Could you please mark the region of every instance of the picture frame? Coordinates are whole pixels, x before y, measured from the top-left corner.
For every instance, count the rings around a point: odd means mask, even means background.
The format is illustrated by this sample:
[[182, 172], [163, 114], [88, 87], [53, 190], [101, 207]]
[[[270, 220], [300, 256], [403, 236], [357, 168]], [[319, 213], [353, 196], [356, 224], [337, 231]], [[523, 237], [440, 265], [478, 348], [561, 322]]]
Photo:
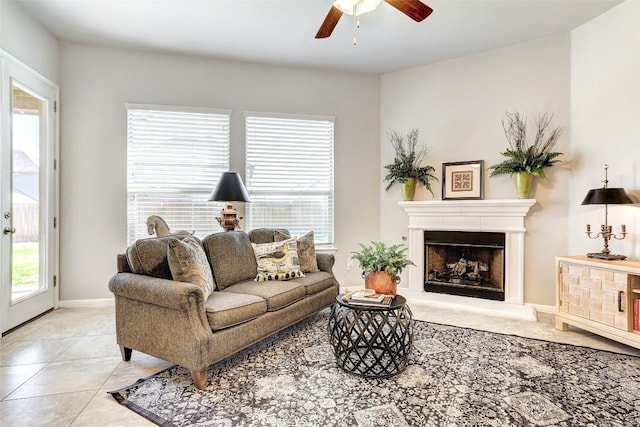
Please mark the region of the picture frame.
[[451, 162], [442, 164], [442, 200], [482, 200], [484, 197], [484, 160], [473, 160], [475, 161]]

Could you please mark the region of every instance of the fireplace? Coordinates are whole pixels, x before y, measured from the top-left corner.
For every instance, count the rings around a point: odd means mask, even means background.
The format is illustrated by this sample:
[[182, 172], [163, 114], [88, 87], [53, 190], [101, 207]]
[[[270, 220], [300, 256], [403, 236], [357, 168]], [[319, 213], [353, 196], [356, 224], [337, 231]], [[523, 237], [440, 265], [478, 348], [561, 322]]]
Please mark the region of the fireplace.
[[433, 231], [433, 230], [424, 231], [425, 259], [424, 291], [505, 301], [504, 280], [505, 234], [496, 232]]
[[[535, 310], [532, 306], [524, 304], [524, 278], [525, 218], [530, 209], [535, 203], [535, 199], [496, 199], [492, 200], [444, 200], [399, 202], [400, 207], [404, 210], [408, 217], [406, 242], [408, 247], [407, 255], [417, 266], [405, 269], [399, 288], [400, 293], [409, 297], [409, 301], [413, 302], [450, 307], [461, 310], [472, 310], [494, 315], [535, 320]], [[446, 294], [425, 289], [425, 280], [429, 271], [427, 264], [428, 250], [425, 244], [425, 232], [444, 232], [447, 231], [461, 232], [466, 237], [468, 233], [496, 233], [505, 235], [503, 243], [489, 242], [488, 246], [503, 246], [502, 269], [498, 266], [492, 269], [502, 274], [501, 288], [504, 296], [499, 299], [472, 298], [464, 295]], [[491, 264], [474, 252], [474, 257], [478, 257], [490, 270]], [[483, 267], [478, 267], [480, 275], [486, 274]], [[495, 284], [498, 279], [492, 278], [490, 283]]]

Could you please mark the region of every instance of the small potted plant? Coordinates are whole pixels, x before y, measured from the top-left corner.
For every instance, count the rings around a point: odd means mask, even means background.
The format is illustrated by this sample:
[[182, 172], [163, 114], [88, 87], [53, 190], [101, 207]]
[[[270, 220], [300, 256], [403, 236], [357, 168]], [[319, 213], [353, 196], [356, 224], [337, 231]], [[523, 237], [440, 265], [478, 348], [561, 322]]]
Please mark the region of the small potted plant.
[[549, 130], [553, 114], [541, 114], [536, 121], [536, 132], [533, 142], [529, 143], [527, 136], [527, 119], [518, 112], [506, 112], [506, 118], [501, 121], [509, 146], [502, 154], [508, 159], [489, 167], [492, 176], [507, 174], [515, 176], [516, 187], [519, 198], [528, 198], [534, 176], [546, 179], [544, 169], [552, 166], [562, 160], [556, 158], [564, 153], [551, 151], [562, 133], [563, 129], [559, 127]]
[[395, 151], [395, 157], [393, 163], [385, 166], [387, 170], [387, 174], [384, 179], [388, 184], [386, 188], [387, 192], [395, 183], [400, 183], [402, 187], [403, 200], [408, 201], [413, 200], [417, 183], [421, 183], [433, 195], [430, 183], [432, 179], [438, 181], [434, 174], [435, 170], [431, 165], [423, 165], [429, 150], [425, 147], [421, 149], [417, 149], [418, 136], [419, 132], [418, 129], [414, 129], [405, 136], [391, 129], [387, 133], [389, 140]]
[[407, 259], [405, 252], [409, 249], [400, 244], [387, 246], [384, 242], [376, 241], [367, 246], [360, 244], [361, 250], [356, 252], [352, 252], [352, 258], [358, 261], [362, 271], [362, 275], [365, 280], [365, 289], [372, 289], [377, 293], [389, 295], [396, 295], [397, 289], [397, 285], [400, 280], [399, 274], [409, 265], [415, 265], [411, 260]]

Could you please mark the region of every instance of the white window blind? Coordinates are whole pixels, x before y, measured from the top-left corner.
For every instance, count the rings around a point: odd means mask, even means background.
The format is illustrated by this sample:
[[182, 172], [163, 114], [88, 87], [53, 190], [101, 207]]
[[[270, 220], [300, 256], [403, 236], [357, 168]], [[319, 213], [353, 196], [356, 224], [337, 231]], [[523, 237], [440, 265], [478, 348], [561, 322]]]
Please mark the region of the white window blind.
[[247, 113], [245, 120], [246, 128], [246, 180], [251, 202], [247, 204], [247, 228], [274, 227], [287, 229], [293, 234], [299, 236], [309, 231], [314, 231], [315, 242], [321, 244], [332, 244], [334, 223], [334, 126], [333, 119], [327, 118], [316, 119], [300, 118], [293, 116], [271, 116]]
[[151, 215], [161, 216], [168, 224], [172, 232], [183, 230], [193, 231], [199, 237], [212, 233], [217, 225], [215, 217], [223, 204], [206, 201], [222, 172], [229, 170], [229, 123], [230, 115], [228, 111], [166, 107], [127, 105], [127, 134], [128, 156], [127, 169], [128, 217], [128, 240], [129, 244], [140, 238], [148, 237], [146, 219]]

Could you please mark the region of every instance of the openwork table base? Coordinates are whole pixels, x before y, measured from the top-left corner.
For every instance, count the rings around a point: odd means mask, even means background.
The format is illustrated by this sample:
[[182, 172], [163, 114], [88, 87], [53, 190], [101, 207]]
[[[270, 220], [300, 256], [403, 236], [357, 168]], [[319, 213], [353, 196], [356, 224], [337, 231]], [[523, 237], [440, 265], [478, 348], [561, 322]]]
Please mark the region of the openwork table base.
[[387, 377], [397, 374], [406, 368], [413, 344], [413, 317], [404, 297], [397, 295], [390, 307], [382, 308], [350, 305], [342, 300], [342, 294], [336, 298], [337, 303], [332, 306], [329, 327], [330, 340], [336, 357], [338, 366], [348, 372], [366, 377], [375, 378]]

